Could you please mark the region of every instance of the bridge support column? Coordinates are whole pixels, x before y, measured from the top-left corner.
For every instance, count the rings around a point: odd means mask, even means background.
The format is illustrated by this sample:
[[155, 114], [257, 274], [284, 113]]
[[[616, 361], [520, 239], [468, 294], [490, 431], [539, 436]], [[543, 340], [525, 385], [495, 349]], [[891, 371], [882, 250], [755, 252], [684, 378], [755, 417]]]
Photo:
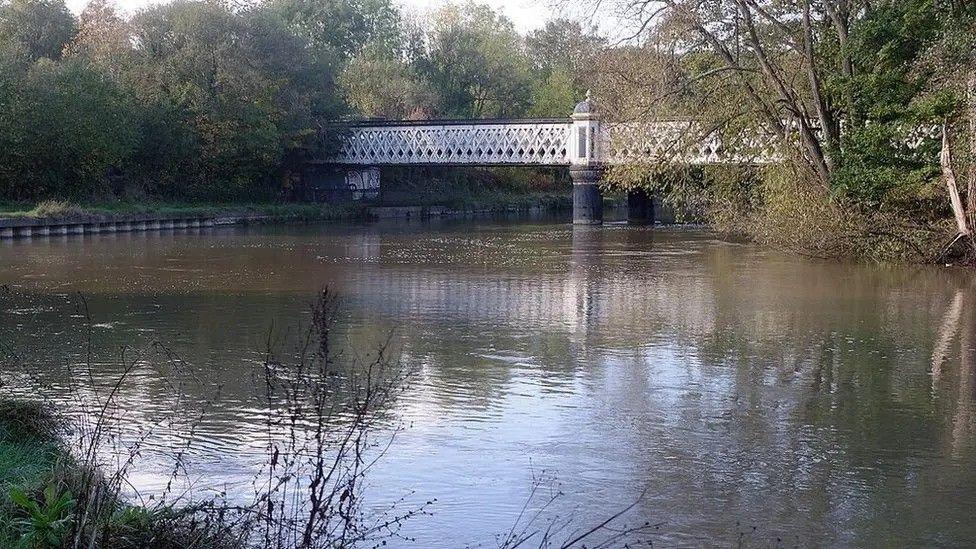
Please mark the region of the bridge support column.
[[592, 225], [601, 224], [603, 220], [603, 203], [599, 185], [602, 173], [601, 169], [594, 167], [573, 167], [570, 171], [573, 187], [573, 223], [581, 225]]
[[627, 192], [628, 214], [628, 223], [633, 224], [654, 224], [654, 209], [652, 196], [642, 189], [634, 189]]

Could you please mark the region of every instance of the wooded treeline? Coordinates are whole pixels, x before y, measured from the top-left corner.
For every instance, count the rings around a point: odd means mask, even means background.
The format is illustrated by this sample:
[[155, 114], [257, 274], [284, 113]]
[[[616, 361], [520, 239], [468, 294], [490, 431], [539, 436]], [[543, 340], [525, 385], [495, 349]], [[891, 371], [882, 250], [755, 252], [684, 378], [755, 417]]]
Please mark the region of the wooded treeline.
[[0, 200], [13, 201], [56, 197], [84, 201], [113, 199], [220, 200], [274, 200], [292, 196], [302, 161], [329, 146], [327, 124], [338, 119], [367, 117], [398, 118], [523, 116], [567, 116], [583, 93], [584, 64], [604, 43], [578, 23], [557, 20], [529, 35], [519, 34], [509, 20], [480, 4], [448, 5], [422, 17], [403, 13], [388, 0], [266, 0], [241, 6], [230, 2], [180, 0], [124, 16], [103, 0], [95, 0], [76, 18], [61, 0], [0, 0]]
[[305, 159], [329, 147], [328, 123], [347, 118], [388, 118], [565, 116], [591, 85], [606, 120], [645, 123], [679, 114], [695, 118], [701, 132], [720, 132], [729, 144], [746, 135], [772, 135], [787, 162], [773, 166], [688, 168], [665, 161], [613, 168], [607, 182], [612, 189], [643, 187], [726, 230], [811, 255], [940, 260], [971, 248], [976, 215], [976, 3], [961, 0], [591, 0], [630, 19], [636, 31], [631, 40], [612, 44], [578, 23], [558, 20], [531, 34], [520, 35], [510, 21], [480, 4], [449, 5], [422, 16], [402, 13], [390, 0], [264, 0], [246, 3], [180, 0], [123, 17], [103, 0], [95, 0], [76, 18], [60, 0], [0, 0], [0, 200], [13, 201], [60, 197], [84, 202], [112, 199], [199, 201], [274, 200], [296, 196], [297, 174]]
[[666, 163], [617, 169], [612, 178], [617, 186], [645, 186], [705, 214], [719, 226], [777, 245], [820, 256], [850, 255], [935, 261], [965, 250], [947, 248], [955, 233], [971, 248], [976, 211], [976, 3], [968, 0], [625, 0], [597, 0], [605, 7], [610, 4], [633, 22], [641, 45], [613, 50], [602, 65], [605, 78], [601, 91], [606, 112], [617, 119], [639, 121], [677, 114], [691, 115], [701, 122], [702, 131], [719, 131], [729, 142], [754, 133], [773, 136], [787, 156], [785, 164], [764, 168], [710, 168], [693, 174]]

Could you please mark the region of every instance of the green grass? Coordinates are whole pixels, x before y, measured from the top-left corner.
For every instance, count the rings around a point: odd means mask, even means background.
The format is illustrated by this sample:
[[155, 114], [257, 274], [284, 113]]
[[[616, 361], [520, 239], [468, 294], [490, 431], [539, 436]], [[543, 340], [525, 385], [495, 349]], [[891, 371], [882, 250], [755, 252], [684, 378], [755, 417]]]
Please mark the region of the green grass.
[[546, 191], [526, 192], [506, 192], [476, 193], [461, 192], [436, 196], [410, 196], [374, 204], [358, 203], [331, 204], [311, 203], [188, 203], [151, 201], [143, 202], [114, 202], [79, 204], [57, 200], [48, 200], [37, 203], [0, 203], [0, 218], [29, 218], [33, 219], [106, 217], [145, 214], [184, 216], [221, 216], [254, 215], [266, 217], [266, 221], [277, 222], [295, 221], [302, 222], [363, 220], [368, 218], [368, 208], [372, 206], [441, 206], [463, 211], [486, 210], [523, 210], [536, 207], [548, 210], [567, 209], [571, 207], [571, 193]]
[[47, 478], [57, 461], [64, 456], [57, 437], [57, 423], [43, 407], [35, 403], [16, 401], [2, 401], [0, 405], [0, 498], [6, 498], [10, 487], [17, 486], [33, 489], [40, 487]]
[[355, 204], [266, 203], [189, 203], [150, 201], [142, 202], [112, 202], [80, 204], [56, 200], [47, 200], [39, 203], [0, 203], [0, 218], [79, 218], [146, 214], [184, 216], [258, 215], [266, 216], [273, 221], [320, 221], [354, 219], [365, 216], [363, 205]]
[[[23, 401], [0, 400], [0, 548], [61, 549], [70, 546], [76, 532], [81, 532], [82, 547], [96, 546], [102, 549], [140, 549], [148, 547], [171, 549], [193, 547], [201, 549], [227, 549], [238, 546], [212, 521], [200, 520], [194, 509], [162, 505], [150, 508], [130, 505], [120, 500], [115, 489], [107, 484], [100, 484], [98, 491], [85, 484], [84, 476], [99, 484], [100, 475], [83, 475], [82, 467], [71, 456], [61, 439], [60, 423], [41, 405]], [[96, 494], [106, 502], [90, 514], [82, 513], [80, 494]], [[80, 519], [87, 527], [79, 526]]]
[[24, 531], [22, 525], [30, 519], [31, 514], [23, 505], [31, 503], [19, 498], [22, 494], [29, 499], [47, 489], [50, 493], [58, 489], [55, 480], [57, 467], [66, 462], [67, 455], [58, 437], [58, 424], [51, 414], [38, 403], [5, 400], [0, 402], [0, 547], [45, 547]]

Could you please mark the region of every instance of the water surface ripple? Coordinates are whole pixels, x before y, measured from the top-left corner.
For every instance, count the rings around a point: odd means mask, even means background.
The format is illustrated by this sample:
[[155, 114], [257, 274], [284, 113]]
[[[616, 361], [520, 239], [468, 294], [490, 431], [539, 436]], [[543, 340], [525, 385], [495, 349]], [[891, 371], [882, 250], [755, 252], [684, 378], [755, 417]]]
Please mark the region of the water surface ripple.
[[[406, 496], [405, 506], [436, 498], [432, 516], [413, 519], [403, 529], [417, 548], [491, 544], [512, 523], [540, 470], [554, 473], [565, 493], [553, 512], [571, 513], [580, 526], [601, 519], [644, 492], [640, 515], [662, 525], [657, 543], [664, 546], [755, 544], [874, 546], [911, 545], [966, 546], [976, 545], [976, 415], [976, 286], [970, 273], [924, 267], [860, 265], [808, 260], [725, 241], [703, 230], [631, 227], [619, 224], [582, 228], [559, 222], [458, 220], [439, 223], [228, 228], [0, 241], [0, 283], [9, 287], [0, 305], [0, 335], [35, 367], [40, 377], [6, 390], [63, 392], [85, 356], [76, 293], [84, 294], [94, 319], [95, 384], [108, 387], [120, 371], [116, 350], [159, 340], [184, 358], [188, 373], [157, 365], [137, 369], [119, 397], [132, 430], [153, 429], [148, 445], [165, 450], [188, 445], [188, 470], [199, 493], [246, 486], [262, 457], [265, 408], [259, 374], [268, 331], [295, 325], [320, 287], [328, 284], [342, 295], [342, 341], [363, 353], [392, 331], [396, 348], [417, 373], [393, 412], [404, 428], [370, 476], [369, 501], [378, 508]], [[159, 489], [168, 471], [163, 460], [145, 459], [132, 480], [145, 494]]]

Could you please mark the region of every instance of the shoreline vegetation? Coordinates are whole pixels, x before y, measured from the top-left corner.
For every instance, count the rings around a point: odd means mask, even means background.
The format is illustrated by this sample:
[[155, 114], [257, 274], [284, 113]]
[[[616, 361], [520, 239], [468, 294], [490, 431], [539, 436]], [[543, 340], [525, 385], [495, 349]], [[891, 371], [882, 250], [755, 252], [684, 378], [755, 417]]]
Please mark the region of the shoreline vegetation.
[[[310, 307], [310, 319], [297, 321], [300, 326], [288, 343], [268, 344], [266, 362], [252, 373], [265, 383], [267, 438], [264, 461], [252, 482], [253, 494], [231, 499], [214, 486], [213, 496], [188, 496], [182, 487], [188, 476], [186, 456], [194, 443], [192, 434], [209, 407], [219, 405], [219, 396], [199, 410], [174, 411], [147, 432], [128, 432], [119, 398], [142, 368], [166, 368], [177, 386], [190, 375], [178, 354], [158, 343], [120, 353], [115, 380], [98, 386], [91, 375], [94, 357], [90, 354], [68, 386], [71, 393], [58, 409], [41, 395], [20, 399], [9, 393], [10, 378], [34, 379], [32, 385], [42, 384], [19, 357], [4, 347], [4, 395], [0, 397], [0, 546], [28, 549], [90, 548], [107, 549], [213, 549], [259, 547], [306, 549], [329, 547], [376, 546], [397, 535], [402, 521], [425, 514], [432, 501], [404, 510], [392, 506], [372, 517], [361, 504], [363, 478], [372, 463], [382, 457], [389, 442], [387, 409], [406, 387], [409, 372], [389, 350], [387, 340], [365, 355], [345, 355], [330, 342], [338, 311], [336, 296], [326, 289]], [[145, 498], [129, 481], [147, 454], [163, 461], [165, 488]], [[148, 437], [176, 422], [189, 430], [189, 441], [179, 449], [157, 450], [144, 446]], [[78, 296], [76, 305], [91, 326], [84, 299]]]
[[374, 218], [377, 209], [410, 208], [428, 211], [435, 209], [444, 214], [484, 213], [537, 210], [546, 211], [568, 211], [572, 205], [570, 192], [537, 191], [533, 192], [500, 192], [491, 194], [463, 196], [445, 200], [426, 200], [422, 199], [385, 202], [310, 203], [294, 202], [264, 202], [190, 203], [153, 201], [77, 203], [63, 200], [47, 200], [35, 203], [0, 204], [0, 220], [110, 220], [127, 216], [153, 216], [251, 217], [248, 222], [284, 222], [307, 223], [334, 221], [367, 221]]
[[[606, 118], [642, 126], [670, 116], [689, 116], [694, 122], [686, 133], [675, 138], [668, 152], [643, 165], [614, 166], [609, 177], [617, 188], [642, 188], [698, 210], [719, 230], [740, 234], [760, 244], [818, 258], [919, 263], [974, 262], [976, 253], [976, 7], [972, 2], [934, 2], [930, 0], [789, 2], [773, 6], [747, 1], [708, 3], [672, 0], [646, 11], [636, 0], [587, 1], [583, 4], [622, 13], [639, 32], [641, 46], [608, 49], [600, 63], [604, 77], [594, 88]], [[704, 138], [712, 136], [746, 154], [772, 150], [781, 158], [776, 164], [686, 166], [681, 160], [683, 153], [695, 154]]]

